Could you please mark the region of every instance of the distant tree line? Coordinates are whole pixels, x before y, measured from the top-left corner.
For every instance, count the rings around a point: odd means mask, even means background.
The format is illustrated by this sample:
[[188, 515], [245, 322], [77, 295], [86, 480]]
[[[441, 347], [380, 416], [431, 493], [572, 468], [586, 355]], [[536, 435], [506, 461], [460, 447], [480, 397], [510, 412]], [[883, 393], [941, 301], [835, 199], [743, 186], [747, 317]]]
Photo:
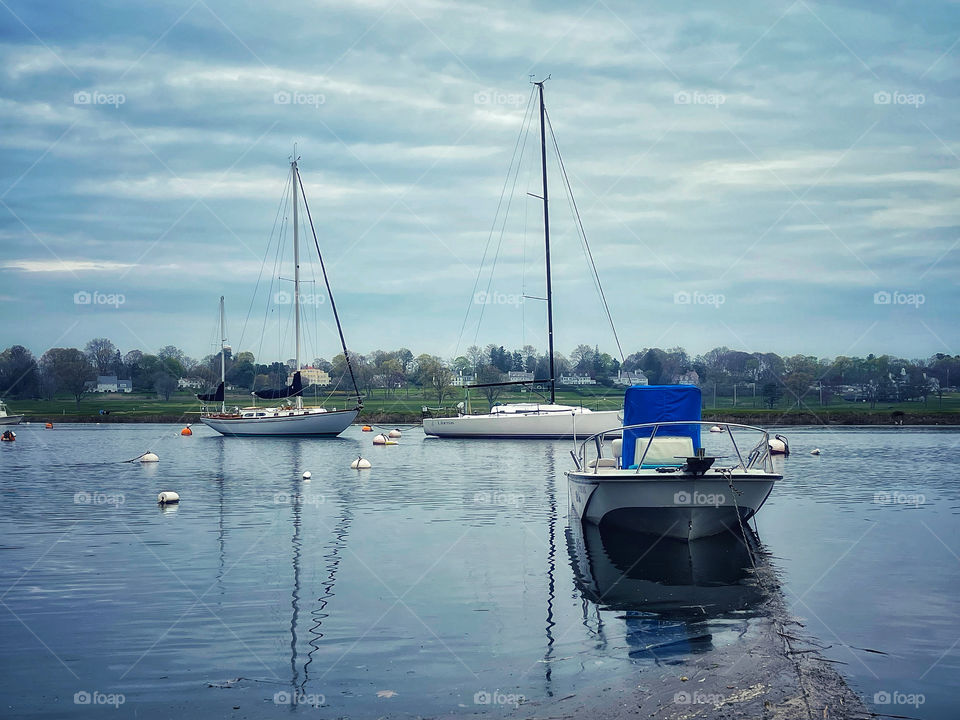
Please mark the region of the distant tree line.
[[[799, 355], [782, 357], [774, 353], [750, 353], [720, 347], [692, 357], [682, 348], [645, 348], [626, 356], [622, 362], [598, 348], [581, 343], [567, 355], [555, 353], [555, 374], [588, 374], [601, 387], [613, 387], [620, 372], [643, 372], [651, 385], [694, 381], [707, 391], [726, 397], [750, 394], [772, 407], [786, 399], [799, 405], [811, 391], [825, 403], [838, 396], [867, 403], [913, 400], [938, 395], [960, 385], [960, 357], [939, 353], [927, 359], [906, 359], [885, 355], [827, 358]], [[50, 348], [38, 359], [26, 348], [17, 344], [0, 352], [0, 397], [9, 399], [52, 398], [59, 392], [73, 396], [77, 403], [94, 388], [97, 375], [132, 380], [134, 390], [155, 392], [166, 400], [176, 391], [180, 378], [192, 378], [210, 387], [220, 380], [220, 353], [194, 360], [172, 344], [150, 353], [134, 349], [123, 354], [108, 338], [93, 338], [82, 348]], [[458, 376], [475, 383], [500, 382], [512, 371], [531, 373], [535, 379], [550, 379], [548, 355], [529, 344], [511, 351], [502, 345], [490, 344], [482, 348], [474, 344], [454, 359], [425, 354], [415, 356], [408, 348], [351, 355], [351, 363], [360, 390], [368, 396], [377, 389], [387, 396], [417, 388], [427, 391], [442, 405]], [[242, 391], [285, 386], [294, 361], [259, 363], [252, 352], [223, 351], [226, 383]], [[334, 389], [351, 390], [345, 356], [341, 353], [331, 359], [315, 358], [310, 365], [330, 373]], [[495, 402], [502, 388], [481, 389], [491, 405]]]

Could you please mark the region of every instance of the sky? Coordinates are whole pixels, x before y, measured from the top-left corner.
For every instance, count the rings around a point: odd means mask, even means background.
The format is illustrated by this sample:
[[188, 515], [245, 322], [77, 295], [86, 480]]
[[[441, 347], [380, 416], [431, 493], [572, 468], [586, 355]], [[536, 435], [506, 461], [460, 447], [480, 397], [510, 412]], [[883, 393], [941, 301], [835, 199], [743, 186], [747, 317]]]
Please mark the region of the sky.
[[[886, 353], [911, 358], [960, 353], [960, 197], [959, 4], [948, 2], [547, 2], [473, 3], [456, 0], [248, 3], [193, 0], [147, 4], [93, 0], [83, 3], [1, 0], [0, 19], [0, 347], [21, 343], [36, 352], [106, 336], [124, 351], [176, 345], [195, 358], [215, 351], [217, 302], [225, 295], [228, 337], [235, 350], [252, 350], [264, 361], [293, 357], [280, 306], [262, 291], [274, 264], [272, 232], [294, 147], [349, 347], [360, 353], [401, 347], [451, 358], [472, 344], [546, 345], [541, 204], [534, 123], [502, 235], [492, 229], [534, 81], [544, 79], [546, 105], [624, 354], [646, 347], [683, 346], [694, 355], [722, 345], [738, 350], [826, 356]], [[581, 343], [616, 349], [554, 160], [549, 165], [553, 285], [557, 349], [565, 353]], [[326, 299], [306, 312], [307, 357], [332, 357], [340, 349]]]

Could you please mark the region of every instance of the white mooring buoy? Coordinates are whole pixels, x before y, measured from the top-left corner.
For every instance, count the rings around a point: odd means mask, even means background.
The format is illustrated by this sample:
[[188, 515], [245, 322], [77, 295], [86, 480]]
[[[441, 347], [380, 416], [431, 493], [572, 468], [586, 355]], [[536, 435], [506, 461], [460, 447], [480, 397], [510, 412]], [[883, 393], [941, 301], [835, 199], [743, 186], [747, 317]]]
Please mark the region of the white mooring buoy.
[[389, 431], [388, 436], [390, 438], [400, 438], [402, 434], [400, 430], [398, 429], [394, 429]]
[[821, 450], [819, 448], [815, 448], [809, 453], [812, 455], [819, 455], [821, 454]]
[[351, 469], [359, 470], [362, 469], [371, 469], [371, 463], [367, 460], [360, 456], [351, 463]]
[[159, 457], [155, 453], [148, 451], [139, 458], [140, 463], [150, 463], [159, 461]]
[[310, 471], [305, 471], [302, 475], [302, 479], [305, 481], [309, 481], [311, 479], [312, 475]]
[[387, 437], [381, 433], [377, 435], [373, 438], [373, 445], [387, 445]]
[[158, 504], [162, 505], [167, 504], [179, 503], [180, 497], [178, 493], [171, 491], [165, 491], [158, 494]]

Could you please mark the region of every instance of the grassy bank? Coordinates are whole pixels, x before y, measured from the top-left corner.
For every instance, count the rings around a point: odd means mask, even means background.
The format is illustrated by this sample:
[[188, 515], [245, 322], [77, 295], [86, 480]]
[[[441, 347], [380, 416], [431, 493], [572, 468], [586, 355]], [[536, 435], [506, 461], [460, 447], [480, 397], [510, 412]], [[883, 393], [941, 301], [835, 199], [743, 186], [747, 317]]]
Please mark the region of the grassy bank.
[[[773, 408], [764, 407], [759, 398], [740, 398], [735, 407], [732, 398], [717, 398], [715, 406], [712, 397], [705, 393], [704, 419], [725, 422], [755, 423], [761, 425], [788, 424], [927, 424], [960, 425], [960, 394], [945, 395], [941, 400], [932, 397], [925, 402], [879, 403], [872, 409], [867, 403], [855, 403], [837, 400], [822, 406], [812, 397], [800, 408], [783, 403]], [[167, 402], [153, 393], [101, 394], [84, 397], [78, 405], [72, 397], [60, 396], [52, 399], [8, 402], [10, 414], [24, 414], [26, 422], [188, 422], [196, 420], [201, 406], [193, 394], [175, 393]], [[420, 421], [423, 406], [437, 407], [436, 395], [412, 388], [388, 393], [378, 389], [364, 399], [363, 421], [407, 423]], [[600, 410], [616, 410], [622, 406], [622, 390], [599, 388], [582, 388], [557, 392], [557, 402]], [[354, 399], [341, 392], [328, 397], [305, 397], [305, 403], [341, 409], [353, 405]], [[509, 392], [501, 395], [498, 402], [535, 401], [542, 399], [534, 393]], [[251, 404], [250, 394], [227, 395], [227, 406], [243, 406]], [[475, 390], [470, 401], [473, 412], [487, 411], [487, 402]], [[463, 399], [462, 390], [445, 396], [443, 404], [452, 412], [456, 403]]]

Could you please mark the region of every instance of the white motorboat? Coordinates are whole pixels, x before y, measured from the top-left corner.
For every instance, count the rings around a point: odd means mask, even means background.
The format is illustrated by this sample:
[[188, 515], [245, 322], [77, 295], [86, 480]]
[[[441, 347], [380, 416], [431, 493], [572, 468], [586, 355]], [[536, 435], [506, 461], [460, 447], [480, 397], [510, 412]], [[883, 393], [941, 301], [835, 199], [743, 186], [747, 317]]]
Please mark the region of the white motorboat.
[[[546, 298], [536, 298], [547, 302], [549, 379], [514, 382], [504, 382], [470, 385], [475, 388], [503, 385], [549, 385], [549, 403], [509, 403], [493, 407], [489, 413], [471, 414], [463, 411], [462, 406], [456, 417], [423, 417], [423, 429], [426, 435], [444, 438], [551, 439], [576, 438], [610, 429], [620, 423], [619, 411], [593, 411], [587, 408], [557, 404], [554, 341], [553, 311], [546, 145], [546, 113], [543, 97], [543, 81], [536, 83], [539, 100], [542, 194], [543, 207], [546, 280]], [[606, 314], [612, 325], [608, 308]]]
[[[201, 422], [224, 435], [239, 436], [337, 436], [349, 426], [362, 409], [362, 401], [356, 381], [319, 245], [300, 177], [296, 156], [291, 162], [291, 177], [294, 277], [293, 309], [295, 324], [295, 369], [290, 387], [257, 391], [253, 394], [262, 399], [284, 401], [272, 407], [226, 408], [224, 391], [225, 385], [225, 355], [226, 339], [224, 315], [224, 297], [220, 298], [221, 381], [215, 392], [196, 396], [202, 401], [220, 403], [219, 411], [204, 409], [200, 416]], [[342, 410], [328, 410], [322, 407], [305, 407], [302, 400], [301, 359], [300, 264], [299, 248], [298, 190], [302, 196], [327, 291], [347, 366], [357, 398], [356, 407]]]
[[12, 415], [8, 414], [7, 408], [3, 401], [0, 401], [0, 425], [18, 425], [23, 419], [24, 415]]
[[[769, 448], [769, 435], [763, 428], [725, 423], [730, 455], [717, 455], [719, 438], [710, 435], [711, 455], [701, 443], [701, 426], [709, 427], [712, 423], [700, 421], [700, 390], [692, 386], [637, 386], [626, 389], [624, 407], [625, 425], [619, 429], [621, 439], [603, 431], [586, 439], [572, 455], [577, 469], [566, 473], [571, 508], [579, 519], [597, 524], [612, 523], [635, 531], [662, 537], [692, 540], [725, 532], [741, 532], [745, 523], [759, 511], [781, 475], [774, 471]], [[744, 454], [745, 436], [759, 440]], [[715, 466], [717, 459], [727, 461]]]

